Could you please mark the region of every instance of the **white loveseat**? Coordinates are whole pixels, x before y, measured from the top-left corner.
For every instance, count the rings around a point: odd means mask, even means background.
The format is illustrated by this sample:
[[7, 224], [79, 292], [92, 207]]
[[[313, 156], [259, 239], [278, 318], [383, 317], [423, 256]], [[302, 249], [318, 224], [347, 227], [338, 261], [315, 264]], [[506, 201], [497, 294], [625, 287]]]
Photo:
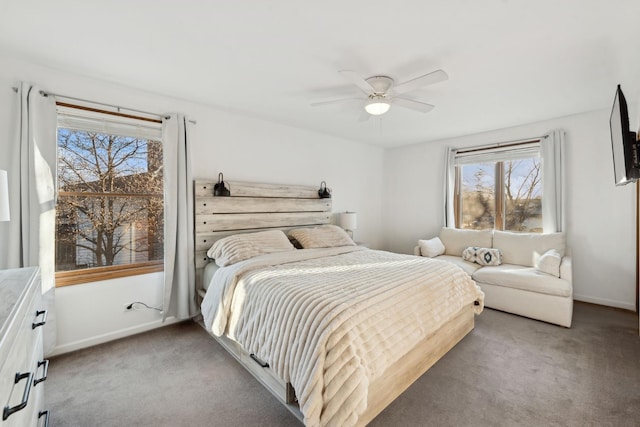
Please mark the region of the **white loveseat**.
[[[571, 326], [573, 309], [572, 272], [570, 252], [566, 246], [564, 233], [537, 234], [533, 233], [517, 233], [488, 230], [466, 230], [450, 228], [443, 228], [438, 237], [427, 241], [420, 241], [415, 250], [416, 255], [429, 256], [454, 263], [470, 274], [485, 294], [485, 306], [496, 309], [567, 327]], [[494, 266], [485, 266], [466, 261], [461, 257], [466, 247], [493, 248], [499, 249], [502, 255], [502, 264]], [[434, 245], [439, 248], [434, 253]]]

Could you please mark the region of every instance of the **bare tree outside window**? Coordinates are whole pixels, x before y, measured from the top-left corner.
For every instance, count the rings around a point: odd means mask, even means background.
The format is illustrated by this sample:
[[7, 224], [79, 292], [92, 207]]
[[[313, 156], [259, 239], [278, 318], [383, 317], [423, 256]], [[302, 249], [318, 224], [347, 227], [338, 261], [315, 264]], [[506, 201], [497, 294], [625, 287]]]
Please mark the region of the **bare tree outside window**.
[[462, 218], [461, 227], [473, 229], [494, 229], [495, 219], [495, 163], [479, 163], [481, 164], [467, 165], [463, 166], [463, 186], [461, 195], [462, 199]]
[[161, 142], [146, 139], [71, 129], [58, 128], [58, 193], [57, 212], [56, 271], [76, 270], [86, 268], [133, 264], [163, 259], [163, 179]]
[[523, 159], [461, 165], [457, 169], [457, 173], [461, 174], [460, 205], [459, 215], [461, 228], [474, 229], [494, 229], [522, 232], [542, 232], [542, 196], [541, 167], [540, 160], [536, 157]]
[[504, 162], [505, 200], [505, 230], [523, 232], [542, 232], [542, 199], [541, 166], [539, 159], [534, 158], [519, 160]]

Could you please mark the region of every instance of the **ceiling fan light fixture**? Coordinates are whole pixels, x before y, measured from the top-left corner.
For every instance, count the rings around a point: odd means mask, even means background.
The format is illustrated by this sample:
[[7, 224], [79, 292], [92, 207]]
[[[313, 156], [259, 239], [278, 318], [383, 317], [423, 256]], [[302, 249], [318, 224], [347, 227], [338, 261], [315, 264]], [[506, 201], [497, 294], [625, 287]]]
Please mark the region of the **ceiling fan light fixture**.
[[378, 97], [372, 97], [367, 103], [364, 108], [369, 114], [374, 115], [381, 115], [387, 112], [390, 108], [390, 104], [384, 97], [380, 96]]

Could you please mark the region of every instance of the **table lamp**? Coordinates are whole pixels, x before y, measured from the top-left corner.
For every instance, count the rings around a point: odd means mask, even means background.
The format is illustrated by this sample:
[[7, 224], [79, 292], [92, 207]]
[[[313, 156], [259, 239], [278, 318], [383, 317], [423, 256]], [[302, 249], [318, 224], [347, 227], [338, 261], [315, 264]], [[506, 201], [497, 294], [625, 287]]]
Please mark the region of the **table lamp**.
[[357, 229], [357, 212], [347, 212], [339, 213], [338, 221], [338, 225], [346, 231], [351, 237], [353, 240], [353, 231]]

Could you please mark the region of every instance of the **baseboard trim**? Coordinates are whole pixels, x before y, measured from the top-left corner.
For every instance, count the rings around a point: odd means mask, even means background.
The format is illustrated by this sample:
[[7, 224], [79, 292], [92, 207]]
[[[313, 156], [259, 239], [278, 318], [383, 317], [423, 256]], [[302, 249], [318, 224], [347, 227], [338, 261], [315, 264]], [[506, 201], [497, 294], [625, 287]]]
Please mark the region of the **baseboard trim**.
[[55, 347], [52, 352], [46, 355], [48, 357], [52, 357], [90, 347], [118, 339], [166, 326], [184, 321], [171, 316], [167, 318], [164, 323], [160, 320], [153, 321], [127, 328], [111, 332], [97, 336], [73, 342]]
[[579, 301], [595, 304], [613, 307], [619, 308], [635, 312], [635, 303], [626, 303], [618, 301], [606, 299], [574, 294], [573, 296], [574, 300]]

